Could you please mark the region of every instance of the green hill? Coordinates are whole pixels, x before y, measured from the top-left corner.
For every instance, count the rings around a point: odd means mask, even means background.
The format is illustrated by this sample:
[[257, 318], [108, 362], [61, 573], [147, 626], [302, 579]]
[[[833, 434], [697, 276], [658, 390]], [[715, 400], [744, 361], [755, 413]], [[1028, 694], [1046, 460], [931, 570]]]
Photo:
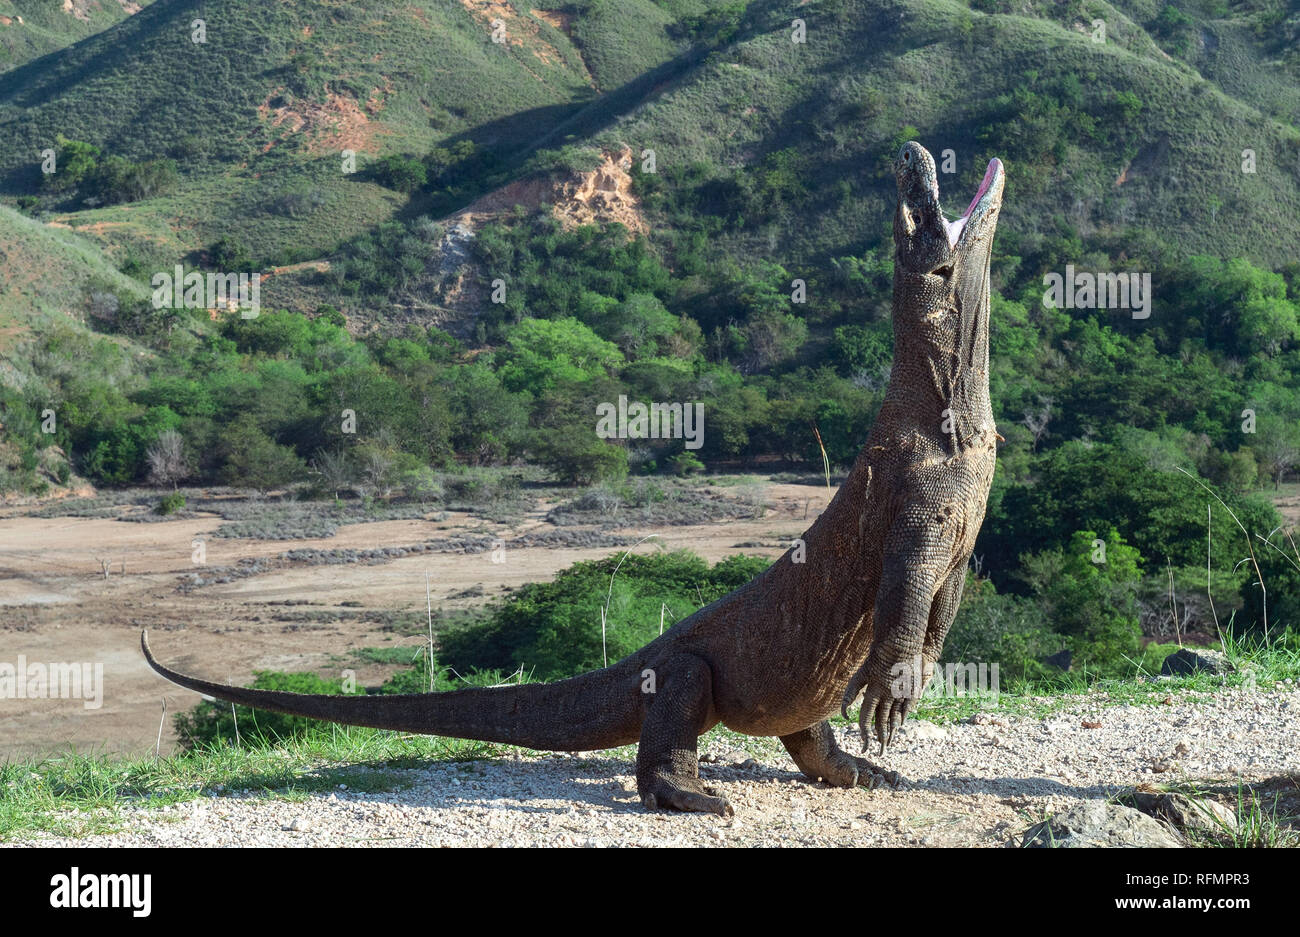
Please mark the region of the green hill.
[[0, 0], [0, 72], [56, 51], [100, 32], [149, 4], [153, 0], [62, 0], [56, 3], [51, 0]]
[[67, 229], [45, 224], [0, 206], [0, 303], [0, 354], [11, 351], [17, 339], [34, 329], [57, 324], [82, 326], [88, 313], [90, 291], [103, 288], [139, 298], [147, 296], [147, 288], [120, 273], [94, 243]]
[[[780, 204], [753, 205], [772, 217], [769, 225], [747, 226], [740, 249], [814, 261], [859, 250], [881, 238], [894, 196], [886, 168], [898, 142], [910, 136], [926, 141], [933, 151], [954, 150], [957, 191], [973, 191], [990, 156], [1001, 156], [1009, 167], [1008, 202], [1000, 230], [1027, 237], [1071, 225], [1086, 235], [1144, 230], [1185, 250], [1276, 264], [1293, 258], [1300, 227], [1300, 131], [1251, 106], [1145, 42], [1094, 42], [1088, 34], [1049, 20], [976, 12], [952, 0], [810, 4], [799, 12], [807, 19], [808, 43], [796, 46], [770, 15], [758, 35], [727, 47], [682, 81], [596, 137], [656, 148], [661, 171], [698, 163], [705, 167], [693, 183], [701, 190], [736, 166], [756, 167]], [[1256, 151], [1257, 172], [1242, 172], [1242, 149]]]
[[[153, 212], [153, 240], [195, 250], [223, 236], [237, 237], [258, 258], [304, 260], [393, 215], [400, 201], [368, 178], [366, 167], [385, 153], [423, 154], [435, 143], [469, 138], [495, 161], [507, 161], [594, 99], [652, 70], [684, 47], [667, 33], [672, 18], [649, 0], [578, 5], [578, 12], [550, 12], [479, 0], [396, 3], [368, 0], [328, 3], [262, 3], [255, 0], [214, 0], [199, 8], [186, 0], [159, 0], [135, 15], [72, 47], [0, 75], [0, 130], [10, 142], [0, 157], [3, 191], [13, 195], [42, 193], [38, 154], [62, 137], [93, 144], [109, 155], [131, 160], [175, 160], [180, 184]], [[171, 261], [167, 252], [138, 241], [131, 248], [149, 266]], [[99, 208], [92, 220], [113, 225], [133, 208]], [[47, 198], [43, 208], [82, 210], [85, 200]], [[355, 151], [357, 173], [345, 174], [344, 151]], [[203, 20], [202, 42], [196, 42], [195, 19]], [[504, 29], [495, 43], [493, 22], [499, 18]]]
[[[972, 187], [991, 153], [1007, 160], [1013, 190], [1004, 227], [1027, 236], [1074, 226], [1086, 235], [1145, 230], [1184, 249], [1275, 264], [1289, 258], [1299, 223], [1300, 91], [1292, 43], [1300, 18], [1280, 3], [1028, 3], [999, 0], [841, 0], [729, 3], [576, 0], [555, 11], [476, 0], [276, 4], [215, 0], [198, 9], [182, 0], [160, 0], [88, 39], [0, 75], [0, 128], [11, 142], [0, 155], [0, 190], [12, 196], [40, 194], [42, 208], [104, 243], [116, 259], [156, 269], [231, 237], [260, 265], [311, 261], [394, 216], [439, 215], [523, 171], [536, 149], [593, 143], [655, 149], [661, 172], [672, 174], [695, 162], [694, 188], [730, 185], [729, 170], [742, 166], [786, 181], [766, 224], [749, 224], [732, 249], [807, 262], [859, 250], [879, 240], [891, 188], [882, 168], [897, 139], [912, 134], [955, 154], [957, 187]], [[37, 155], [61, 137], [93, 143], [108, 158], [175, 161], [179, 178], [166, 194], [118, 206], [42, 189]], [[418, 156], [461, 141], [477, 148], [453, 191], [420, 190], [408, 201], [371, 170], [382, 155]], [[795, 16], [807, 24], [807, 42], [790, 41]], [[1256, 152], [1257, 172], [1241, 172], [1243, 149]], [[357, 173], [344, 173], [343, 151], [357, 153]], [[195, 17], [204, 20], [204, 42], [193, 42]], [[1095, 20], [1105, 21], [1105, 42], [1096, 42]]]

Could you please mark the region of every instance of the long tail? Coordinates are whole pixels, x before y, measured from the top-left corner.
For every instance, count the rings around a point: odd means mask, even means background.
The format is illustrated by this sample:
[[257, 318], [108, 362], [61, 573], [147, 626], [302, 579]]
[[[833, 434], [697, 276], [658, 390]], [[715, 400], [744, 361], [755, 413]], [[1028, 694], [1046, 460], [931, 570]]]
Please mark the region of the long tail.
[[581, 751], [601, 749], [630, 743], [638, 738], [646, 702], [640, 687], [641, 662], [632, 657], [603, 669], [551, 684], [525, 684], [486, 688], [473, 688], [441, 693], [394, 695], [317, 695], [243, 688], [200, 680], [163, 667], [152, 655], [145, 631], [141, 633], [141, 648], [148, 663], [158, 674], [178, 685], [214, 698], [259, 709], [347, 724], [408, 732], [513, 744], [543, 751]]

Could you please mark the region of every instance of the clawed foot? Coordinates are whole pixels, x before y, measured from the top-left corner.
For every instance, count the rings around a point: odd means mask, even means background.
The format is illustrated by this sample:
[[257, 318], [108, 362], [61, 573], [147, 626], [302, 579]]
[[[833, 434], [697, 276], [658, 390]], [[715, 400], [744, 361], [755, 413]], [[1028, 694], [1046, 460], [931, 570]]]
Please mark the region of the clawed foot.
[[863, 751], [867, 750], [873, 730], [875, 738], [880, 744], [879, 754], [883, 754], [888, 744], [892, 742], [895, 733], [902, 725], [914, 704], [914, 699], [909, 697], [895, 697], [888, 693], [878, 694], [869, 687], [864, 697], [858, 720], [859, 729], [863, 744]]
[[642, 803], [648, 809], [669, 809], [687, 812], [713, 813], [723, 817], [732, 817], [735, 811], [724, 798], [717, 796], [715, 790], [705, 787], [698, 779], [675, 778], [659, 775], [644, 786], [641, 792]]
[[896, 771], [882, 768], [863, 758], [853, 757], [858, 773], [857, 785], [873, 789], [886, 785], [896, 789], [900, 789], [905, 786], [907, 780]]
[[843, 788], [864, 787], [871, 790], [886, 785], [897, 788], [901, 788], [906, 781], [897, 772], [883, 768], [863, 758], [854, 756], [838, 750], [820, 777], [831, 786]]
[[[894, 684], [906, 687], [910, 692], [902, 694], [896, 693], [891, 682], [872, 673], [866, 664], [855, 674], [845, 692], [842, 704], [842, 713], [847, 719], [847, 709], [865, 689], [858, 722], [863, 744], [863, 751], [866, 751], [873, 733], [880, 746], [879, 754], [883, 754], [885, 749], [915, 706], [920, 694], [931, 678], [934, 668], [933, 662], [925, 661], [921, 663], [921, 673], [915, 677], [907, 673], [895, 676]], [[907, 665], [896, 665], [895, 671]]]

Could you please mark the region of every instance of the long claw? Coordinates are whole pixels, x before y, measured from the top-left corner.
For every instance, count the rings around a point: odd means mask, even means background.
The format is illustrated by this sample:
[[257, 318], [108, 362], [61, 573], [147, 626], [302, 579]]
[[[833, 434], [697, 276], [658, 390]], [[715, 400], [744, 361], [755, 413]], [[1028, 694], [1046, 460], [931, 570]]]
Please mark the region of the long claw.
[[865, 665], [854, 674], [845, 690], [842, 700], [841, 713], [844, 718], [848, 719], [847, 710], [857, 700], [867, 682]]

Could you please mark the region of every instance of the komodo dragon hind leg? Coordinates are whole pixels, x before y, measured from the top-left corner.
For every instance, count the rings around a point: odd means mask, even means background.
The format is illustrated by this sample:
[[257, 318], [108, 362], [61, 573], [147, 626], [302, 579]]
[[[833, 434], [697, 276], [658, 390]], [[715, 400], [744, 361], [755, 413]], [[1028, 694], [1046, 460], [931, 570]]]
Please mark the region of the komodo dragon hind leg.
[[679, 654], [658, 669], [659, 688], [650, 701], [642, 727], [636, 763], [637, 786], [643, 803], [649, 809], [664, 808], [692, 812], [710, 812], [729, 817], [734, 811], [727, 801], [703, 786], [698, 776], [697, 740], [699, 735], [715, 724], [712, 701], [712, 671], [703, 660], [691, 654]]
[[805, 776], [814, 781], [820, 779], [835, 787], [853, 788], [859, 785], [874, 789], [884, 782], [896, 787], [902, 785], [902, 779], [896, 772], [883, 769], [863, 758], [853, 756], [839, 747], [829, 722], [824, 720], [818, 724], [780, 738], [798, 768]]

